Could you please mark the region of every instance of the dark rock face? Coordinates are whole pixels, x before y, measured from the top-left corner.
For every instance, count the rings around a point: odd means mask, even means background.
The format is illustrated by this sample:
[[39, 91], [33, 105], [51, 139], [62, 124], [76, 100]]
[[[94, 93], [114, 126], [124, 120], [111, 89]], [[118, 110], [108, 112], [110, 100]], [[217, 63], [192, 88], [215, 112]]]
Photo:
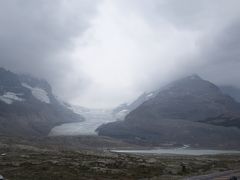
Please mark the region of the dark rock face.
[[[207, 141], [211, 141], [215, 143], [222, 143], [222, 140], [230, 140], [236, 141], [240, 136], [240, 130], [235, 128], [229, 129], [225, 127], [219, 127], [225, 125], [230, 118], [235, 120], [234, 126], [239, 127], [240, 105], [231, 97], [222, 93], [222, 92], [217, 86], [194, 75], [174, 82], [162, 89], [152, 98], [146, 101], [141, 105], [127, 115], [124, 121], [115, 122], [103, 125], [97, 129], [100, 135], [110, 136], [134, 141], [137, 139], [148, 142], [157, 143], [173, 142], [190, 144], [197, 143], [205, 144]], [[229, 117], [221, 120], [221, 124], [215, 124], [208, 120], [212, 118], [217, 120], [220, 116]], [[219, 126], [208, 125], [210, 124], [219, 125]]]
[[223, 93], [228, 95], [235, 99], [237, 102], [240, 102], [240, 89], [236, 87], [232, 86], [220, 86], [220, 88]]
[[0, 134], [4, 135], [25, 136], [46, 136], [54, 126], [64, 123], [82, 121], [83, 119], [81, 116], [74, 113], [59, 102], [55, 97], [52, 92], [51, 87], [46, 81], [34, 78], [30, 76], [22, 75], [18, 75], [4, 69], [0, 67]]
[[151, 91], [153, 92], [144, 93], [136, 99], [136, 100], [129, 104], [122, 104], [114, 109], [113, 110], [112, 112], [115, 117], [119, 120], [123, 120], [126, 116], [127, 115], [132, 111], [134, 110], [145, 102], [155, 97], [158, 93], [158, 91]]
[[154, 92], [144, 93], [140, 96], [134, 101], [130, 104], [123, 104], [119, 106], [113, 110], [113, 113], [117, 113], [123, 110], [133, 111], [134, 110], [145, 102], [149, 100], [150, 99], [154, 98], [157, 94], [157, 91], [152, 91]]
[[216, 117], [222, 114], [233, 116], [240, 116], [240, 104], [236, 102], [230, 97], [222, 93], [218, 87], [211, 83], [207, 81], [201, 79], [195, 76], [191, 76], [180, 80], [173, 83], [169, 85], [157, 94], [156, 97], [147, 101], [140, 106], [127, 117], [127, 119], [132, 119], [133, 114], [148, 114], [157, 118], [155, 119], [163, 118], [184, 119], [194, 121], [198, 121], [203, 120], [210, 117]]

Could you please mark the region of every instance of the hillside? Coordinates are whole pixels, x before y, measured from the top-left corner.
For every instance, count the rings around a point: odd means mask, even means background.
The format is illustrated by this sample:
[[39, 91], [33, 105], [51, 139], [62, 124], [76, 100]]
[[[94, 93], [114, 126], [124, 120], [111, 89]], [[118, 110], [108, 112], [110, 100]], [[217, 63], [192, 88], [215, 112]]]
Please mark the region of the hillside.
[[50, 131], [54, 126], [69, 122], [76, 122], [84, 120], [80, 115], [76, 114], [72, 111], [67, 108], [59, 101], [55, 97], [52, 92], [51, 86], [49, 85], [47, 81], [38, 79], [27, 75], [18, 75], [2, 68], [0, 68], [0, 133], [2, 135], [27, 136], [47, 136]]
[[[126, 116], [125, 120], [106, 124], [99, 127], [97, 131], [101, 135], [114, 137], [134, 142], [146, 142], [158, 144], [161, 143], [177, 143], [208, 146], [217, 145], [221, 146], [229, 144], [239, 145], [240, 131], [238, 128], [240, 123], [239, 119], [240, 115], [240, 104], [238, 103], [231, 97], [222, 93], [222, 92], [217, 86], [210, 82], [202, 79], [198, 75], [194, 75], [176, 81], [171, 83], [161, 90], [152, 98], [146, 101]], [[234, 122], [233, 127], [226, 127], [230, 119]], [[215, 124], [209, 119], [218, 119], [222, 123]], [[219, 117], [225, 117], [220, 119]]]

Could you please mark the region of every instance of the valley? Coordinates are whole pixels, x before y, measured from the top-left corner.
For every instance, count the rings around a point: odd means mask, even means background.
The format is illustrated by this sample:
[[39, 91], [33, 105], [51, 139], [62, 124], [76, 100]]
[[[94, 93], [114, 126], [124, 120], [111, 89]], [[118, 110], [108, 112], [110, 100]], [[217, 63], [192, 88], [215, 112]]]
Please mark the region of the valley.
[[[102, 150], [80, 148], [84, 143], [83, 139], [80, 141], [73, 138], [68, 138], [67, 140], [68, 144], [58, 138], [56, 140], [55, 138], [42, 141], [38, 139], [31, 141], [24, 139], [18, 139], [2, 137], [0, 139], [0, 174], [10, 180], [50, 180], [55, 179], [70, 180], [88, 180], [92, 179], [107, 180], [119, 179], [120, 180], [132, 180], [145, 178], [151, 180], [164, 180], [168, 179], [179, 180], [194, 176], [205, 174], [217, 173], [232, 170], [240, 169], [240, 154], [224, 155], [206, 155], [202, 156], [180, 155], [129, 154], [111, 152], [107, 150], [107, 143]], [[96, 140], [85, 137], [88, 143], [96, 144]], [[126, 144], [119, 145], [119, 148], [123, 148]], [[105, 140], [98, 140], [98, 142], [103, 141]], [[117, 145], [112, 144], [112, 147]]]
[[97, 135], [97, 133], [95, 131], [100, 125], [111, 122], [116, 121], [116, 117], [113, 114], [111, 110], [91, 109], [83, 110], [82, 108], [76, 107], [72, 107], [73, 111], [78, 114], [79, 114], [85, 118], [86, 119], [82, 122], [72, 123], [68, 123], [62, 124], [59, 126], [54, 127], [51, 131], [49, 135], [52, 136], [68, 136], [87, 135]]
[[35, 0], [0, 0], [0, 180], [240, 180], [240, 5], [240, 0], [183, 0]]
[[196, 75], [189, 76], [171, 83], [166, 86], [155, 91], [144, 93], [131, 103], [121, 105], [112, 109], [92, 109], [79, 106], [74, 106], [60, 100], [54, 94], [48, 81], [35, 78], [28, 75], [19, 75], [1, 68], [0, 73], [0, 109], [0, 175], [10, 180], [55, 179], [71, 180], [90, 179], [108, 180], [117, 179], [131, 180], [140, 179], [161, 180], [170, 179], [177, 180], [199, 175], [223, 172], [240, 169], [240, 131], [239, 127], [240, 111], [240, 103], [235, 101], [236, 91], [228, 95], [223, 93], [219, 87], [208, 81], [202, 79]]

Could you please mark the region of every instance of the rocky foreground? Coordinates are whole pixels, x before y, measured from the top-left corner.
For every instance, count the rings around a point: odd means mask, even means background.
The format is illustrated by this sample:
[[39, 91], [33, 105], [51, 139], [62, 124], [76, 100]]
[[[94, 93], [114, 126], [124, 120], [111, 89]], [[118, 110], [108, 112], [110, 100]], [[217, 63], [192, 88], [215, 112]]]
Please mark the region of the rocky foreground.
[[[113, 153], [110, 152], [106, 149], [100, 150], [88, 150], [84, 147], [81, 151], [78, 145], [77, 149], [72, 147], [68, 148], [65, 144], [60, 144], [65, 140], [48, 139], [48, 143], [45, 145], [38, 140], [32, 143], [27, 140], [23, 140], [10, 138], [1, 137], [0, 150], [0, 174], [10, 180], [53, 180], [57, 179], [66, 180], [79, 180], [84, 179], [88, 180], [93, 179], [122, 179], [126, 180], [135, 179], [173, 179], [182, 179], [187, 177], [225, 171], [235, 169], [240, 169], [240, 155], [199, 156], [171, 156], [141, 155], [133, 155]], [[105, 139], [105, 145], [114, 145], [111, 141]], [[74, 143], [78, 142], [84, 144], [84, 138], [77, 141], [75, 139]], [[87, 137], [88, 141], [93, 141], [94, 138]], [[127, 144], [117, 143], [122, 147]], [[99, 139], [94, 142], [101, 142]], [[54, 142], [50, 147], [51, 141]]]

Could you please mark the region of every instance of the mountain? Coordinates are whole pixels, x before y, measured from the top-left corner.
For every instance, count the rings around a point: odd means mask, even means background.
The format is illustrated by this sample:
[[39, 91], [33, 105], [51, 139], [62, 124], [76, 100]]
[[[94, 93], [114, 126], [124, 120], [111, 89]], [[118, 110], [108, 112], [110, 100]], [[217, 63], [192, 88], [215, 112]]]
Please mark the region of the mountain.
[[[126, 115], [138, 107], [146, 101], [150, 99], [154, 98], [161, 89], [160, 90], [154, 91], [152, 91], [148, 93], [145, 92], [134, 101], [132, 103], [128, 104], [122, 104], [117, 107], [113, 109], [113, 114], [117, 119], [122, 120], [126, 117]], [[236, 87], [232, 86], [219, 86], [220, 90], [226, 95], [227, 95], [231, 96], [234, 100], [240, 103], [240, 89]]]
[[0, 134], [2, 135], [25, 136], [47, 136], [51, 129], [55, 126], [62, 124], [62, 123], [83, 121], [83, 117], [77, 114], [70, 110], [64, 105], [53, 95], [51, 87], [47, 81], [35, 78], [28, 75], [19, 75], [6, 70], [2, 68], [0, 68]]
[[[153, 97], [146, 101], [128, 114], [124, 120], [101, 125], [97, 130], [100, 135], [113, 137], [133, 141], [146, 142], [155, 144], [172, 142], [174, 143], [210, 145], [215, 144], [222, 144], [226, 143], [239, 144], [240, 132], [240, 120], [240, 104], [229, 96], [224, 94], [217, 86], [210, 82], [202, 79], [198, 75], [194, 75], [176, 81], [159, 90]], [[226, 127], [228, 126], [236, 126], [234, 127]], [[231, 124], [228, 123], [232, 120]]]
[[153, 92], [146, 93], [146, 92], [144, 93], [136, 99], [136, 100], [129, 104], [122, 104], [114, 109], [113, 110], [112, 112], [116, 119], [121, 120], [123, 120], [126, 116], [128, 113], [132, 111], [138, 107], [146, 101], [151, 99], [154, 98], [157, 93], [157, 91], [151, 91]]
[[223, 93], [228, 95], [235, 99], [237, 102], [240, 102], [240, 89], [236, 87], [232, 86], [220, 86], [220, 88]]

